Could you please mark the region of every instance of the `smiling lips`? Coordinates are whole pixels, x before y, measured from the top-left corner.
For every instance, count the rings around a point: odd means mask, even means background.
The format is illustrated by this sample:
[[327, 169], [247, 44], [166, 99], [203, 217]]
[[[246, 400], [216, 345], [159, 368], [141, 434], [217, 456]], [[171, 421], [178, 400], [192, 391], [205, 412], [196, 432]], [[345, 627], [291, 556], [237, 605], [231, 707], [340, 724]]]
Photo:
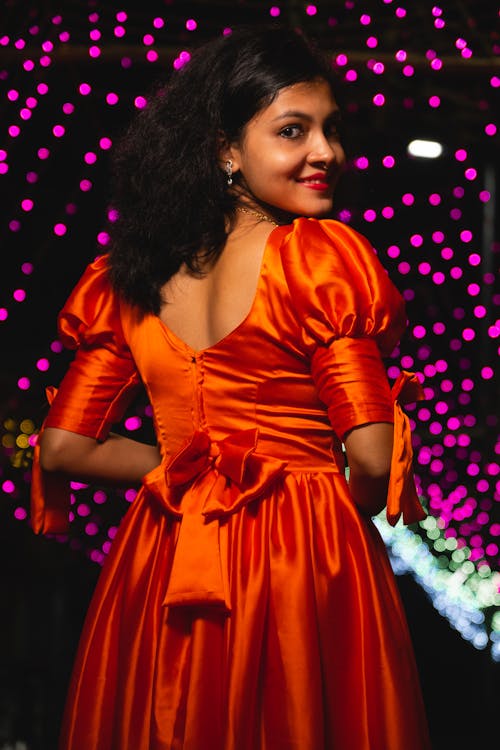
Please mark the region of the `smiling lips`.
[[330, 188], [330, 184], [324, 172], [321, 173], [316, 173], [308, 176], [304, 178], [298, 179], [297, 181], [307, 187], [315, 190], [324, 191]]

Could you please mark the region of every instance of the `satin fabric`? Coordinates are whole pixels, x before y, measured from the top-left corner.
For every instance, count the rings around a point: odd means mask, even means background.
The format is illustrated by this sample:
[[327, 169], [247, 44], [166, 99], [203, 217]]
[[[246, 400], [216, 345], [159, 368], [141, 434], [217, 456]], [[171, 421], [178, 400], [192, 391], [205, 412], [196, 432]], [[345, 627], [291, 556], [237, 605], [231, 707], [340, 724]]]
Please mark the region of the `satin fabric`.
[[[46, 423], [103, 440], [142, 380], [150, 398], [162, 462], [144, 478], [141, 490], [121, 523], [89, 609], [71, 681], [59, 749], [63, 750], [426, 750], [430, 745], [408, 630], [384, 545], [373, 523], [354, 506], [345, 479], [341, 440], [351, 428], [374, 421], [395, 422], [395, 435], [388, 509], [389, 522], [413, 522], [424, 515], [413, 486], [410, 425], [401, 405], [420, 396], [416, 379], [404, 372], [390, 392], [381, 357], [393, 348], [405, 325], [403, 302], [365, 239], [339, 222], [298, 219], [291, 226], [274, 229], [268, 239], [252, 308], [240, 325], [214, 346], [194, 351], [153, 315], [145, 315], [121, 302], [109, 287], [106, 256], [90, 265], [59, 316], [63, 343], [79, 350], [53, 401]], [[34, 473], [32, 519], [36, 531], [53, 531], [55, 503], [59, 530], [65, 490], [57, 487], [53, 497], [38, 465]]]

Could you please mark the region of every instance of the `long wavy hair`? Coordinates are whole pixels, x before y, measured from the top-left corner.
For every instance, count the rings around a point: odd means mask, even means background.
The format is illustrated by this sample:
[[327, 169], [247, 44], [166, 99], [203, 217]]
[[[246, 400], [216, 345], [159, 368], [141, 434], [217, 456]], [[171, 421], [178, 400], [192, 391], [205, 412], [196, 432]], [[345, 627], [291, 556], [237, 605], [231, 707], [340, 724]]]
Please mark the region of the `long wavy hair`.
[[206, 264], [215, 261], [224, 247], [239, 197], [244, 190], [239, 172], [234, 176], [235, 184], [230, 190], [218, 157], [222, 142], [240, 142], [246, 125], [257, 112], [271, 103], [281, 89], [294, 84], [321, 78], [334, 85], [332, 70], [324, 56], [299, 32], [274, 27], [262, 30], [254, 29], [240, 30], [206, 44], [195, 51], [190, 61], [172, 75], [167, 84], [157, 87], [145, 108], [134, 119], [117, 147], [112, 165], [113, 191], [112, 205], [118, 210], [118, 220], [111, 226], [110, 275], [112, 286], [123, 298], [147, 312], [158, 314], [164, 301], [161, 292], [162, 286], [185, 264], [194, 273], [201, 273]]

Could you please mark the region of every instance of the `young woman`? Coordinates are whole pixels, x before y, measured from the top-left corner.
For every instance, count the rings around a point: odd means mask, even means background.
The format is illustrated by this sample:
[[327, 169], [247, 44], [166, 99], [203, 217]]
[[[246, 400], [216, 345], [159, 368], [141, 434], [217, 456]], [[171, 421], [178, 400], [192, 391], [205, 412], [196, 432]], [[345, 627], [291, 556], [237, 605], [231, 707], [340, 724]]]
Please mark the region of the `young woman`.
[[[416, 380], [404, 372], [391, 392], [380, 357], [392, 349], [406, 325], [402, 301], [367, 241], [349, 227], [327, 218], [345, 158], [338, 132], [339, 114], [329, 67], [298, 33], [276, 29], [235, 33], [201, 48], [133, 123], [116, 156], [116, 203], [119, 213], [111, 253], [91, 263], [60, 314], [60, 338], [78, 352], [52, 404], [40, 441], [33, 481], [33, 524], [36, 531], [62, 531], [68, 522], [62, 477], [141, 484], [139, 494], [124, 518], [103, 571], [87, 617], [70, 688], [60, 746], [62, 750], [423, 750], [430, 745], [408, 632], [384, 545], [370, 518], [387, 504], [389, 520], [411, 522], [423, 516], [412, 481], [410, 434], [400, 401], [418, 398]], [[142, 444], [110, 432], [142, 382], [152, 403], [158, 447]], [[349, 463], [349, 482], [345, 477], [342, 443]]]

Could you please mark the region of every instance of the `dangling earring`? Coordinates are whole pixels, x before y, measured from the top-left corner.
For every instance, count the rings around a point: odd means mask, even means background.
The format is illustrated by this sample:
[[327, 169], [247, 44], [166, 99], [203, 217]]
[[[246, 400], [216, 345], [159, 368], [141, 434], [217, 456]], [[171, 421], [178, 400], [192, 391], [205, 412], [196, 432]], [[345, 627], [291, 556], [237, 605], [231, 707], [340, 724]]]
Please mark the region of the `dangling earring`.
[[225, 170], [227, 177], [227, 184], [228, 186], [232, 185], [233, 181], [232, 176], [232, 168], [233, 164], [232, 160], [227, 160], [226, 163]]

